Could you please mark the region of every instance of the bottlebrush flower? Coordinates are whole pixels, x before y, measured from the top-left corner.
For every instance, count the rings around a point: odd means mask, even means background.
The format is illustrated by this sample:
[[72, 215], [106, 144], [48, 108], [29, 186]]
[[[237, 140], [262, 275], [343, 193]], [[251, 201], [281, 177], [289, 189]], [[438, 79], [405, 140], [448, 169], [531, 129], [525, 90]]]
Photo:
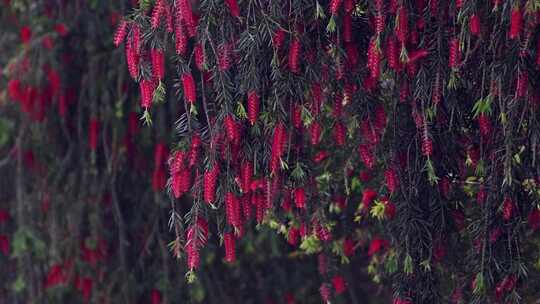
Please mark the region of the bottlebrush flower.
[[320, 253], [317, 257], [318, 267], [319, 274], [323, 275], [327, 273], [328, 271], [328, 265], [326, 256], [324, 253]]
[[191, 144], [189, 152], [188, 162], [189, 168], [193, 167], [196, 163], [198, 159], [199, 155], [199, 151], [202, 144], [202, 140], [200, 136], [198, 134], [194, 134], [191, 139]]
[[0, 234], [0, 252], [2, 252], [5, 257], [9, 256], [10, 252], [10, 241], [7, 235]]
[[374, 16], [375, 30], [375, 34], [379, 36], [381, 35], [384, 30], [385, 24], [385, 20], [383, 15], [379, 13], [378, 13]]
[[165, 170], [161, 167], [162, 168], [157, 168], [153, 171], [152, 180], [152, 187], [153, 191], [158, 192], [162, 192], [166, 185], [166, 179]]
[[527, 93], [528, 81], [528, 74], [526, 70], [522, 70], [518, 74], [516, 85], [516, 96], [517, 98], [521, 98], [525, 97]]
[[382, 202], [384, 205], [384, 214], [385, 218], [390, 220], [394, 218], [396, 213], [396, 208], [394, 204], [386, 198], [384, 198], [383, 197]]
[[512, 200], [508, 197], [505, 197], [502, 208], [503, 218], [505, 221], [509, 221], [512, 218], [514, 210], [514, 204]]
[[224, 119], [224, 126], [227, 136], [228, 139], [233, 143], [238, 143], [240, 139], [240, 131], [238, 123], [235, 120], [231, 114], [228, 114]]
[[229, 232], [225, 232], [223, 236], [225, 249], [225, 261], [229, 263], [232, 263], [236, 261], [235, 237], [234, 237], [233, 233]]
[[156, 0], [155, 5], [152, 11], [151, 20], [151, 28], [154, 30], [158, 28], [162, 17], [165, 12], [165, 5], [162, 0]]
[[230, 12], [233, 17], [238, 18], [240, 15], [240, 9], [238, 5], [237, 0], [225, 0], [226, 4], [229, 9]]
[[400, 103], [406, 103], [407, 99], [409, 95], [409, 88], [408, 83], [404, 81], [401, 85], [399, 91], [399, 99]]
[[519, 6], [515, 6], [512, 10], [511, 14], [509, 38], [512, 39], [519, 39], [522, 25], [522, 15]]
[[311, 144], [313, 145], [317, 145], [320, 143], [321, 139], [322, 130], [321, 125], [317, 122], [313, 122], [310, 127], [310, 132]]
[[339, 275], [335, 275], [332, 279], [332, 284], [334, 288], [336, 295], [339, 295], [345, 292], [346, 290], [346, 283], [343, 277]]
[[237, 197], [231, 192], [227, 192], [225, 195], [225, 207], [227, 223], [232, 226], [236, 227], [240, 227], [241, 225], [240, 209], [240, 205]]
[[160, 80], [164, 79], [165, 71], [165, 61], [164, 54], [162, 50], [155, 49], [151, 49], [150, 54], [151, 55], [152, 67], [153, 75], [154, 79]]
[[171, 180], [171, 186], [173, 193], [174, 197], [177, 199], [181, 197], [184, 194], [188, 192], [191, 186], [191, 171], [186, 169], [184, 169], [172, 175]]
[[59, 36], [64, 37], [68, 34], [68, 29], [65, 24], [61, 23], [57, 23], [56, 25], [55, 23], [54, 29], [55, 31]]
[[181, 77], [183, 86], [184, 96], [186, 100], [189, 104], [194, 104], [196, 101], [196, 88], [194, 79], [191, 73], [184, 73]]
[[90, 120], [89, 125], [89, 135], [88, 133], [89, 146], [91, 151], [95, 151], [97, 149], [99, 132], [100, 127], [99, 122], [96, 117], [92, 117]]
[[188, 268], [192, 271], [199, 268], [200, 262], [200, 256], [199, 247], [197, 244], [198, 242], [194, 239], [189, 240], [188, 238], [188, 241], [185, 246], [185, 250], [187, 258], [187, 262]]
[[197, 68], [201, 71], [203, 71], [205, 66], [205, 53], [201, 43], [197, 43], [194, 48], [194, 57]]
[[21, 101], [23, 97], [23, 91], [22, 93], [21, 83], [19, 79], [10, 79], [7, 86], [8, 90], [8, 94], [10, 98], [14, 101]]
[[313, 160], [317, 163], [319, 163], [326, 159], [329, 155], [330, 154], [326, 151], [320, 151], [314, 156]]
[[278, 28], [274, 34], [272, 38], [272, 42], [275, 49], [278, 50], [283, 46], [286, 36], [286, 32], [282, 28]]
[[368, 252], [369, 257], [370, 256], [372, 256], [378, 252], [385, 249], [389, 247], [390, 243], [386, 240], [379, 238], [375, 238], [371, 240]]
[[352, 14], [350, 13], [345, 13], [345, 14], [343, 17], [343, 38], [344, 42], [351, 42], [353, 38], [351, 37], [353, 36], [352, 31]]
[[329, 9], [332, 16], [333, 14], [334, 16], [338, 14], [338, 11], [341, 5], [343, 0], [331, 0]]
[[431, 156], [433, 152], [433, 144], [431, 139], [429, 136], [426, 125], [424, 126], [422, 134], [422, 142], [421, 146], [422, 154], [425, 156]]
[[0, 209], [0, 224], [1, 224], [5, 223], [9, 221], [11, 217], [10, 216], [9, 211], [8, 211], [4, 209]]
[[385, 178], [387, 187], [390, 192], [390, 193], [394, 193], [397, 189], [399, 186], [399, 178], [396, 171], [392, 168], [388, 168], [384, 173]]
[[133, 42], [133, 39], [129, 39], [131, 40], [126, 44], [125, 53], [126, 51], [126, 59], [129, 73], [131, 77], [135, 80], [137, 80], [139, 72], [139, 62], [140, 58], [139, 55], [136, 50], [136, 47]]
[[219, 174], [219, 168], [217, 164], [214, 164], [211, 169], [205, 171], [203, 178], [203, 194], [204, 200], [205, 202], [210, 204], [214, 202], [215, 200], [216, 189], [218, 176]]
[[259, 114], [259, 97], [256, 91], [252, 90], [248, 92], [248, 99], [247, 97], [248, 105], [248, 119], [252, 126], [253, 125], [255, 124], [258, 118]]
[[392, 70], [396, 71], [396, 72], [400, 70], [399, 53], [399, 52], [397, 44], [395, 37], [392, 35], [387, 38], [386, 43], [386, 56], [388, 65]]
[[250, 192], [251, 189], [250, 189], [252, 181], [253, 173], [253, 165], [251, 161], [247, 160], [241, 164], [241, 184], [242, 192], [246, 193]]
[[301, 117], [302, 113], [302, 106], [298, 104], [294, 104], [293, 107], [291, 115], [291, 119], [293, 126], [297, 129], [301, 129], [303, 122]]
[[331, 294], [331, 290], [330, 289], [326, 283], [324, 283], [320, 286], [319, 291], [321, 296], [324, 302], [327, 303], [330, 301]]
[[119, 47], [123, 42], [124, 41], [127, 34], [127, 30], [128, 24], [125, 20], [122, 20], [119, 24], [115, 32], [113, 40], [113, 45], [114, 43], [115, 47]]
[[153, 82], [149, 80], [145, 79], [144, 79], [139, 83], [140, 89], [140, 99], [141, 107], [147, 110], [151, 107], [153, 98], [154, 86]]
[[367, 58], [367, 66], [370, 72], [370, 77], [375, 80], [379, 79], [380, 72], [381, 52], [379, 48], [376, 43], [376, 39], [372, 38], [369, 45], [368, 49]]
[[363, 144], [359, 146], [358, 151], [359, 149], [360, 158], [364, 164], [368, 169], [372, 169], [373, 168], [375, 164], [375, 159], [373, 149], [368, 145]]
[[285, 126], [280, 122], [275, 126], [274, 132], [271, 151], [270, 168], [270, 173], [276, 173], [280, 166], [280, 160], [285, 150], [286, 134]]
[[369, 188], [365, 188], [362, 194], [362, 205], [365, 210], [369, 211], [370, 206], [377, 196], [377, 192]]
[[290, 227], [287, 234], [287, 241], [290, 245], [295, 246], [298, 244], [300, 236], [299, 229], [294, 227]]
[[340, 122], [339, 122], [335, 124], [334, 129], [334, 137], [335, 141], [338, 146], [344, 146], [345, 144], [345, 136], [346, 130], [344, 125]]
[[197, 25], [195, 19], [192, 9], [191, 2], [191, 0], [181, 0], [177, 1], [174, 1], [177, 3], [176, 8], [177, 20], [181, 18], [184, 21], [187, 28], [188, 33], [190, 37], [194, 37], [196, 34], [196, 29]]
[[231, 59], [231, 47], [229, 44], [225, 43], [226, 44], [221, 45], [218, 49], [217, 63], [219, 71], [223, 72], [228, 70], [230, 68], [232, 60]]
[[408, 33], [409, 33], [408, 22], [408, 14], [407, 10], [405, 6], [400, 6], [397, 17], [396, 35], [398, 40], [401, 44], [403, 47], [407, 41]]
[[343, 242], [343, 251], [345, 255], [345, 256], [349, 257], [354, 255], [355, 249], [355, 245], [353, 240], [349, 238], [345, 238]]
[[459, 39], [455, 37], [452, 37], [449, 43], [449, 59], [448, 66], [453, 69], [457, 68], [460, 60], [459, 45]]
[[491, 123], [489, 117], [485, 114], [480, 114], [478, 117], [478, 121], [480, 129], [480, 133], [482, 137], [486, 137], [490, 135], [491, 131]]
[[[177, 17], [176, 20], [174, 29], [175, 37], [175, 49], [177, 54], [182, 56], [185, 55], [186, 51], [187, 51], [188, 39], [186, 35], [182, 20]], [[197, 63], [197, 57], [195, 57], [196, 61]]]
[[161, 304], [162, 302], [162, 297], [160, 291], [156, 289], [152, 289], [151, 294], [151, 304]]
[[23, 44], [28, 44], [30, 41], [32, 37], [32, 31], [29, 26], [23, 26], [20, 31], [20, 38]]
[[478, 15], [477, 14], [473, 14], [470, 19], [469, 22], [469, 29], [472, 35], [477, 36], [481, 35], [480, 34], [480, 19]]
[[415, 50], [410, 52], [408, 58], [408, 63], [414, 63], [429, 55], [429, 51], [425, 49], [418, 49], [420, 50]]
[[296, 208], [301, 209], [305, 209], [306, 207], [306, 193], [304, 188], [302, 187], [294, 189], [294, 200]]
[[299, 60], [300, 50], [301, 44], [300, 46], [300, 41], [298, 37], [293, 37], [290, 46], [289, 51], [288, 62], [290, 71], [294, 73], [299, 73], [300, 71]]
[[540, 227], [540, 211], [539, 209], [535, 207], [530, 213], [528, 216], [528, 224], [530, 229], [534, 231], [538, 230]]

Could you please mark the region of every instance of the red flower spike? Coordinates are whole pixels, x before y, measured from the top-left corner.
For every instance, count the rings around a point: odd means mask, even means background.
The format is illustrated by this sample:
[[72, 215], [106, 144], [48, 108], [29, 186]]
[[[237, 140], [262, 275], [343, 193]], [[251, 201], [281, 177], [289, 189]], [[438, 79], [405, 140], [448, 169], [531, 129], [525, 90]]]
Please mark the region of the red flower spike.
[[324, 283], [320, 286], [319, 291], [321, 296], [324, 302], [327, 303], [330, 301], [331, 294], [331, 290], [330, 289], [326, 283]]
[[516, 90], [516, 96], [517, 98], [521, 98], [525, 97], [527, 93], [528, 81], [528, 72], [525, 70], [519, 72], [517, 79]]
[[384, 173], [385, 178], [387, 187], [390, 192], [390, 193], [394, 193], [397, 189], [399, 186], [399, 180], [398, 176], [396, 172], [393, 168], [388, 168]]
[[240, 15], [240, 9], [238, 5], [237, 0], [225, 0], [226, 4], [229, 9], [230, 12], [233, 17], [238, 18]]
[[392, 35], [387, 38], [386, 43], [386, 56], [388, 65], [392, 70], [396, 72], [400, 70], [399, 53], [399, 51], [395, 37]]
[[94, 117], [90, 119], [89, 126], [89, 133], [88, 135], [89, 147], [91, 151], [96, 151], [97, 149], [99, 133], [100, 125], [98, 119]]
[[165, 7], [163, 1], [164, 0], [156, 0], [155, 6], [154, 7], [152, 11], [151, 20], [151, 28], [154, 30], [158, 28], [162, 17], [165, 12]]
[[368, 254], [370, 256], [372, 256], [378, 252], [382, 250], [383, 250], [389, 246], [389, 242], [386, 240], [378, 238], [374, 238], [371, 242], [369, 247]]
[[280, 161], [281, 157], [285, 151], [285, 146], [287, 134], [284, 126], [281, 122], [276, 125], [274, 132], [272, 146], [270, 164], [270, 173], [276, 173], [280, 166]]
[[305, 209], [306, 207], [306, 193], [304, 188], [297, 188], [295, 189], [294, 190], [294, 200], [296, 208], [301, 209]]
[[140, 57], [138, 53], [137, 48], [134, 42], [133, 36], [132, 34], [131, 38], [126, 45], [125, 51], [126, 53], [126, 59], [130, 76], [135, 80], [137, 80], [139, 72], [139, 63]]
[[236, 227], [240, 227], [241, 226], [240, 209], [240, 204], [238, 198], [231, 192], [227, 192], [225, 195], [225, 207], [227, 223], [232, 226]]
[[338, 146], [344, 146], [345, 144], [346, 129], [342, 122], [338, 122], [334, 127], [334, 137], [335, 141]]
[[408, 14], [407, 9], [403, 6], [401, 6], [398, 11], [398, 14], [396, 18], [398, 19], [398, 23], [396, 29], [396, 34], [398, 41], [401, 42], [402, 47], [407, 41], [408, 34], [409, 30], [408, 25]]
[[163, 51], [156, 49], [151, 49], [150, 54], [151, 55], [152, 67], [153, 75], [154, 79], [160, 80], [164, 79], [165, 71], [165, 60]]
[[275, 49], [278, 50], [283, 46], [286, 36], [286, 31], [281, 28], [278, 28], [274, 34], [272, 38], [272, 42]]
[[332, 16], [333, 14], [334, 16], [338, 14], [338, 11], [341, 5], [343, 0], [331, 0], [329, 9]]
[[251, 161], [247, 160], [242, 163], [241, 168], [241, 184], [242, 192], [246, 193], [250, 192], [251, 182], [252, 184], [253, 170], [253, 165]]
[[2, 252], [4, 256], [8, 257], [10, 253], [10, 241], [7, 235], [0, 234], [0, 252]]
[[194, 37], [196, 34], [196, 29], [197, 25], [195, 19], [192, 9], [191, 4], [191, 0], [181, 0], [177, 1], [174, 2], [177, 2], [177, 13], [176, 11], [177, 16], [177, 20], [181, 19], [184, 21], [187, 28], [187, 31], [190, 37]]
[[505, 197], [502, 208], [503, 218], [505, 221], [509, 221], [512, 217], [514, 212], [514, 204], [512, 200], [508, 197]]
[[302, 107], [301, 105], [295, 104], [293, 107], [292, 113], [291, 114], [291, 118], [293, 125], [296, 129], [301, 129], [302, 125], [303, 127], [303, 122], [301, 117]]
[[346, 42], [352, 42], [353, 38], [352, 29], [352, 14], [350, 13], [345, 13], [345, 14], [343, 17], [343, 41]]
[[205, 66], [205, 55], [204, 50], [201, 44], [199, 43], [197, 43], [194, 48], [194, 55], [195, 61], [197, 68], [201, 71], [203, 71]]
[[371, 203], [374, 201], [377, 196], [377, 192], [369, 188], [367, 188], [363, 191], [362, 196], [362, 201], [363, 209], [369, 211]]
[[140, 99], [141, 107], [145, 109], [149, 109], [151, 107], [153, 98], [154, 85], [152, 81], [146, 79], [142, 79], [139, 85], [140, 87]]
[[357, 0], [344, 0], [344, 8], [345, 12], [350, 14], [354, 9], [356, 5]]
[[321, 139], [322, 130], [321, 125], [317, 122], [313, 122], [310, 127], [311, 144], [313, 145], [317, 145], [320, 143]]
[[299, 73], [300, 71], [299, 61], [300, 51], [300, 47], [301, 47], [299, 38], [298, 37], [294, 37], [291, 42], [289, 50], [288, 62], [290, 71], [294, 73]]
[[382, 55], [376, 43], [376, 39], [372, 38], [369, 45], [368, 49], [367, 58], [367, 66], [370, 72], [370, 77], [375, 80], [378, 81], [380, 73], [380, 64]]
[[248, 103], [248, 119], [252, 126], [253, 125], [255, 124], [258, 118], [259, 114], [259, 102], [260, 104], [259, 97], [256, 91], [252, 90], [248, 93], [248, 99], [247, 97]]
[[203, 194], [204, 200], [205, 202], [210, 204], [214, 202], [215, 200], [217, 181], [219, 173], [219, 168], [217, 164], [214, 164], [212, 168], [213, 169], [208, 170], [204, 173], [203, 180]]
[[379, 36], [381, 35], [384, 30], [385, 24], [385, 20], [383, 15], [381, 14], [377, 14], [374, 16], [375, 30], [375, 34]]
[[299, 229], [294, 227], [290, 227], [288, 231], [287, 237], [287, 241], [290, 245], [295, 246], [297, 245], [299, 241], [300, 235]]
[[449, 60], [448, 64], [449, 68], [453, 69], [457, 68], [460, 60], [459, 47], [459, 42], [458, 38], [454, 37], [450, 39], [449, 46]]
[[520, 9], [518, 5], [512, 9], [510, 23], [510, 27], [509, 38], [512, 39], [519, 39], [522, 25], [522, 14]]
[[235, 243], [236, 241], [234, 236], [231, 232], [227, 232], [223, 235], [225, 250], [225, 261], [228, 263], [232, 263], [236, 261], [236, 254]]
[[23, 44], [28, 44], [30, 41], [32, 37], [32, 31], [29, 26], [23, 26], [20, 31], [20, 38]]
[[375, 159], [374, 154], [372, 148], [368, 145], [363, 144], [359, 146], [358, 151], [359, 149], [360, 158], [364, 164], [368, 169], [372, 169], [375, 165]]
[[127, 30], [128, 24], [125, 20], [122, 20], [119, 24], [115, 32], [113, 40], [113, 45], [114, 43], [115, 47], [119, 47], [123, 42], [124, 41], [127, 34]]
[[184, 95], [186, 102], [190, 104], [194, 104], [196, 101], [196, 88], [194, 79], [191, 73], [186, 73], [181, 76], [181, 78], [183, 87]]
[[[186, 54], [187, 49], [188, 41], [182, 21], [177, 15], [176, 21], [174, 29], [175, 37], [175, 49], [177, 54], [182, 56]], [[197, 57], [195, 57], [196, 61], [197, 64]]]
[[540, 227], [540, 211], [539, 209], [535, 207], [530, 213], [528, 216], [528, 222], [529, 228], [533, 231], [535, 231], [539, 229]]
[[232, 115], [228, 114], [224, 119], [224, 126], [226, 133], [228, 139], [233, 143], [238, 143], [240, 139], [240, 131], [238, 123], [235, 120]]
[[335, 292], [336, 295], [340, 295], [344, 293], [346, 290], [346, 283], [343, 277], [339, 275], [335, 275], [332, 279], [332, 284], [334, 288]]
[[343, 242], [343, 251], [345, 255], [349, 257], [354, 255], [355, 249], [355, 245], [353, 240], [349, 238], [345, 238]]
[[156, 289], [152, 289], [151, 294], [151, 304], [161, 304], [162, 302], [162, 297], [160, 291]]
[[472, 35], [477, 36], [481, 35], [480, 34], [480, 19], [478, 15], [477, 14], [473, 14], [470, 19], [469, 22], [469, 29]]

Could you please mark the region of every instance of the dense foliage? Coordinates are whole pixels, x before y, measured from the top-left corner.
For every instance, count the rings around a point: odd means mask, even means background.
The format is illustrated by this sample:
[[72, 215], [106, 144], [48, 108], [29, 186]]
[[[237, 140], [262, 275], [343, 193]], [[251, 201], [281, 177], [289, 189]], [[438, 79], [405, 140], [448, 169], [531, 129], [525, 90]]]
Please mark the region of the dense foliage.
[[46, 1], [4, 0], [0, 18], [0, 64], [5, 67], [0, 80], [0, 216], [0, 262], [9, 270], [0, 274], [0, 298], [9, 302], [202, 303], [319, 303], [532, 303], [540, 297], [540, 192], [539, 139], [540, 3], [536, 0], [346, 0], [314, 1], [226, 0]]

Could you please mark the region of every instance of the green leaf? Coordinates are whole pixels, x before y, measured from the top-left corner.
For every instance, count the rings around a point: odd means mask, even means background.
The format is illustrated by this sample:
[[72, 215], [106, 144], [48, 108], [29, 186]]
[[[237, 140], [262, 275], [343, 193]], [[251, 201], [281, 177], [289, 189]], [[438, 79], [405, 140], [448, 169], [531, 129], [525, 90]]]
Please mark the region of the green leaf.
[[403, 270], [405, 274], [410, 275], [413, 273], [413, 266], [412, 257], [408, 254], [407, 254], [404, 260]]
[[20, 293], [26, 288], [26, 284], [24, 278], [20, 275], [19, 275], [12, 285], [12, 288], [15, 293]]

